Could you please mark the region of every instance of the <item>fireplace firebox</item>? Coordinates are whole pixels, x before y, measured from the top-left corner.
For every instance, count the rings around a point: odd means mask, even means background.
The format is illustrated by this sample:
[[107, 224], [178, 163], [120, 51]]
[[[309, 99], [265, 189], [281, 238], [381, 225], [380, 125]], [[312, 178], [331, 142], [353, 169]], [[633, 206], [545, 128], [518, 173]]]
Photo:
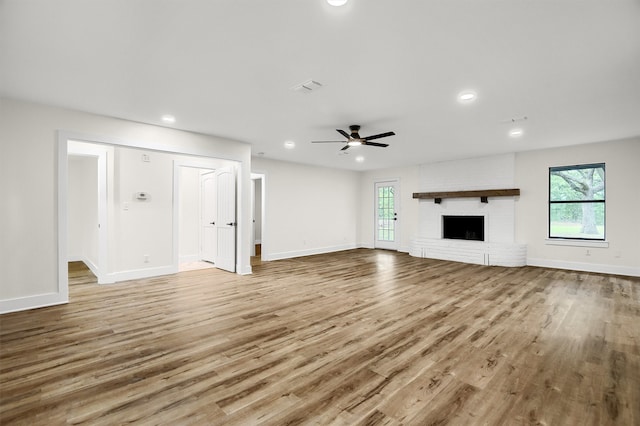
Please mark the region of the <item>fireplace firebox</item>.
[[442, 215], [442, 237], [445, 239], [456, 239], [467, 240], [484, 241], [484, 216], [450, 216]]

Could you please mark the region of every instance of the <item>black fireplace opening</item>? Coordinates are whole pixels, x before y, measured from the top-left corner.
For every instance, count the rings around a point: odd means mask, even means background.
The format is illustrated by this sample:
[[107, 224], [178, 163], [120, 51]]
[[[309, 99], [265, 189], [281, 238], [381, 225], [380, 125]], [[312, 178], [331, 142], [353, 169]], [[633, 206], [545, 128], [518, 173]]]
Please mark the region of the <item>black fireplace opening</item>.
[[448, 239], [458, 239], [467, 240], [484, 241], [484, 216], [442, 216], [442, 222], [443, 238]]

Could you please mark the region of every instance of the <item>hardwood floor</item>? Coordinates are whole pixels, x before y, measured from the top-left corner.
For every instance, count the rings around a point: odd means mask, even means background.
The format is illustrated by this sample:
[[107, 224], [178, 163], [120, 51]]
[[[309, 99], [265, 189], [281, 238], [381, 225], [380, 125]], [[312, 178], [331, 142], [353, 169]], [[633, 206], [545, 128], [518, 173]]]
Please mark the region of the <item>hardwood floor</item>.
[[70, 266], [70, 304], [0, 316], [0, 423], [34, 425], [80, 424], [109, 425], [128, 423], [184, 425], [191, 424], [251, 425], [255, 424], [422, 425], [432, 424], [479, 425], [640, 425], [640, 279], [537, 268], [498, 268], [416, 258], [388, 251], [359, 250], [258, 264], [250, 277], [214, 270], [197, 270], [164, 277], [99, 286], [84, 267]]

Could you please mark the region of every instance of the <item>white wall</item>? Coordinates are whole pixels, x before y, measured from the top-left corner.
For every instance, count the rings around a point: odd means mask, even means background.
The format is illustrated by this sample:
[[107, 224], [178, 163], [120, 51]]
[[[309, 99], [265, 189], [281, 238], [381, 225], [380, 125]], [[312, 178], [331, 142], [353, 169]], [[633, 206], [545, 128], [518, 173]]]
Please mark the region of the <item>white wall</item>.
[[400, 192], [399, 223], [401, 227], [400, 251], [408, 251], [410, 237], [414, 235], [418, 221], [418, 201], [412, 199], [412, 193], [418, 190], [418, 166], [361, 172], [355, 172], [309, 166], [255, 157], [252, 162], [252, 172], [264, 174], [265, 212], [262, 243], [263, 259], [268, 260], [360, 247], [374, 247], [374, 225], [375, 209], [374, 194], [375, 182], [399, 178]]
[[359, 199], [359, 176], [357, 172], [317, 167], [254, 157], [252, 164], [252, 172], [264, 174], [265, 213], [262, 232], [262, 259], [267, 260], [294, 257], [353, 248], [357, 246], [357, 235], [360, 204]]
[[[114, 194], [115, 206], [114, 229], [116, 233], [113, 268], [112, 273], [163, 267], [172, 265], [173, 187], [173, 164], [174, 156], [171, 154], [118, 147], [115, 151], [115, 183]], [[137, 199], [136, 193], [143, 192], [148, 196], [145, 200]], [[148, 156], [149, 161], [142, 161], [142, 155]], [[144, 259], [148, 255], [148, 261]]]
[[359, 199], [361, 211], [358, 223], [359, 229], [359, 247], [374, 248], [376, 207], [375, 203], [375, 182], [398, 179], [399, 190], [400, 194], [399, 199], [398, 220], [396, 225], [399, 232], [399, 251], [408, 252], [410, 240], [415, 234], [418, 224], [418, 201], [411, 198], [413, 193], [418, 191], [418, 181], [419, 169], [417, 165], [409, 167], [386, 169], [362, 172], [360, 176], [360, 194]]
[[[521, 190], [521, 195], [516, 207], [516, 239], [527, 244], [528, 256], [527, 263], [533, 265], [632, 275], [640, 275], [640, 163], [640, 137], [628, 140], [598, 143], [554, 149], [524, 152], [516, 154], [516, 184]], [[609, 247], [585, 247], [549, 245], [546, 240], [548, 231], [548, 179], [549, 167], [556, 166], [596, 163], [604, 162], [606, 169], [606, 238]]]
[[[0, 99], [0, 140], [2, 151], [0, 158], [0, 195], [4, 205], [0, 212], [0, 312], [67, 302], [60, 276], [67, 274], [60, 265], [58, 253], [58, 165], [57, 138], [60, 130], [81, 140], [108, 140], [118, 144], [240, 161], [238, 215], [238, 255], [241, 272], [251, 271], [249, 254], [250, 236], [250, 146], [243, 143], [161, 127], [14, 100]], [[38, 268], [33, 268], [33, 259], [38, 259]], [[66, 258], [66, 251], [60, 257]]]

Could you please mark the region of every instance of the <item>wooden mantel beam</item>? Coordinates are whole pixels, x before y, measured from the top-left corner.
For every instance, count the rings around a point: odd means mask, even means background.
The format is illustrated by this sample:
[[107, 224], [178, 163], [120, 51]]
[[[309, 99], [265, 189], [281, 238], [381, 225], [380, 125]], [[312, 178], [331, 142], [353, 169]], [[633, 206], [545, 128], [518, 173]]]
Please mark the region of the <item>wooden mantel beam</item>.
[[481, 190], [459, 191], [429, 192], [413, 193], [413, 199], [432, 199], [455, 198], [478, 197], [495, 197], [516, 196], [520, 196], [520, 189], [493, 189], [489, 190]]

